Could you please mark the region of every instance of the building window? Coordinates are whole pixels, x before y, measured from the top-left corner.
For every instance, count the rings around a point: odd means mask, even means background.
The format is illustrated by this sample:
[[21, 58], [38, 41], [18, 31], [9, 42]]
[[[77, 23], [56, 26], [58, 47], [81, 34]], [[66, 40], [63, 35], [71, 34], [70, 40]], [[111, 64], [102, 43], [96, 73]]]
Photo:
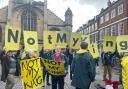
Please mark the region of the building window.
[[94, 25], [92, 25], [92, 31], [96, 30], [94, 29]]
[[95, 35], [95, 41], [98, 41], [98, 36], [99, 36], [97, 32]]
[[111, 28], [111, 36], [116, 36], [116, 25], [113, 25]]
[[95, 30], [99, 29], [98, 28], [97, 23], [95, 23]]
[[105, 22], [109, 20], [109, 14], [108, 12], [105, 16]]
[[101, 25], [104, 21], [104, 19], [103, 15], [100, 19], [100, 23]]
[[118, 15], [122, 14], [123, 12], [123, 4], [122, 4], [118, 6]]
[[92, 37], [93, 42], [95, 43], [95, 34], [93, 34]]
[[108, 36], [109, 36], [109, 28], [106, 28], [105, 31], [105, 35]]
[[91, 26], [89, 26], [89, 34], [91, 31]]
[[89, 26], [87, 29], [87, 35], [89, 32]]
[[28, 9], [24, 11], [21, 16], [21, 29], [24, 30], [32, 31], [36, 31], [37, 21], [37, 16], [32, 10]]
[[2, 43], [2, 28], [0, 26], [0, 43]]
[[101, 30], [100, 33], [100, 40], [102, 40], [104, 35], [104, 30]]
[[120, 23], [118, 25], [118, 35], [124, 35], [124, 22]]
[[111, 18], [114, 18], [116, 15], [115, 10], [114, 8], [111, 12]]

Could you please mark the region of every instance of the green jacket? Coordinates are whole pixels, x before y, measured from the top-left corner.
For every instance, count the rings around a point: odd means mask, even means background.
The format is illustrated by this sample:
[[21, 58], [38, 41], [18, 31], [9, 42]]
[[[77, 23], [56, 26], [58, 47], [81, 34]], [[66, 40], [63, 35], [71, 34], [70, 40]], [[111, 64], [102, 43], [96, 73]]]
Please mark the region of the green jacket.
[[73, 76], [71, 84], [72, 86], [77, 87], [83, 89], [89, 89], [91, 82], [95, 80], [95, 64], [93, 59], [91, 55], [85, 50], [81, 50], [83, 49], [79, 50], [73, 60], [71, 67], [71, 71], [73, 72]]

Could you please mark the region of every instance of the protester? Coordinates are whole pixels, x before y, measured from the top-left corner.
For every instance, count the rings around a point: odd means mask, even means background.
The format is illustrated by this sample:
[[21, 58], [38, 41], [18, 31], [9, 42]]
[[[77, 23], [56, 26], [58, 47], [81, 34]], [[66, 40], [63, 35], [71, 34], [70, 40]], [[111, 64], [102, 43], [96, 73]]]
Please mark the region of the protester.
[[13, 51], [8, 51], [6, 52], [5, 46], [4, 48], [1, 56], [1, 60], [2, 72], [1, 80], [4, 82], [6, 82], [5, 89], [12, 89], [15, 83], [15, 77], [14, 77], [16, 70], [16, 59], [15, 61], [14, 56], [12, 52]]
[[87, 50], [88, 48], [88, 44], [85, 42], [81, 42], [81, 46], [80, 44], [81, 49], [77, 52], [74, 58], [71, 66], [71, 70], [73, 74], [73, 76], [71, 84], [73, 86], [77, 88], [75, 89], [89, 89], [91, 82], [93, 82], [95, 79], [95, 71], [93, 70], [94, 68], [93, 63], [93, 59], [91, 55], [90, 56], [90, 52], [89, 54]]
[[20, 60], [25, 58], [27, 53], [26, 52], [24, 49], [26, 47], [22, 44], [21, 46], [20, 44], [20, 48], [17, 52], [15, 56], [16, 60], [16, 71], [15, 75], [17, 76], [21, 75]]
[[71, 66], [73, 59], [73, 51], [75, 50], [71, 49], [69, 53], [69, 62], [68, 62], [70, 66], [70, 78], [72, 81], [72, 77]]
[[109, 52], [103, 52], [101, 55], [101, 57], [104, 68], [103, 81], [107, 80], [106, 75], [107, 77], [107, 71], [108, 73], [109, 80], [111, 80], [112, 74], [111, 76], [112, 66], [112, 61], [111, 61], [114, 54], [115, 53]]
[[[52, 59], [51, 55], [52, 57], [52, 51], [46, 50], [48, 51], [44, 51], [44, 50], [43, 46], [40, 52], [40, 54], [41, 60], [46, 59], [50, 60], [51, 59]], [[45, 78], [46, 76], [46, 81], [48, 86], [52, 84], [49, 83], [49, 74], [46, 69], [43, 63], [42, 62], [43, 72], [43, 79], [45, 82]], [[43, 85], [43, 87], [44, 87], [44, 86]]]
[[52, 75], [52, 89], [57, 89], [57, 85], [58, 85], [58, 89], [64, 89], [64, 78], [67, 74], [68, 72], [68, 64], [66, 56], [65, 56], [63, 52], [62, 54], [62, 51], [60, 47], [58, 45], [55, 50], [56, 53], [52, 55], [54, 61], [59, 62], [64, 61], [65, 72], [64, 75], [58, 76], [56, 76]]
[[128, 89], [128, 53], [124, 53], [124, 57], [121, 59], [122, 71], [122, 79], [123, 81], [122, 80], [123, 86], [124, 89]]

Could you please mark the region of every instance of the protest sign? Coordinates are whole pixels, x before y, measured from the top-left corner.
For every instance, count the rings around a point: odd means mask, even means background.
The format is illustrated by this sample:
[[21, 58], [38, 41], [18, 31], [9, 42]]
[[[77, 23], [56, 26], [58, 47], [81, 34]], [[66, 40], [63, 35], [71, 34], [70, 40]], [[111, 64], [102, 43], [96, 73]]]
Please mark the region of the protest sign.
[[97, 43], [94, 43], [89, 46], [89, 50], [93, 57], [94, 58], [100, 57], [99, 56], [99, 52]]
[[66, 48], [68, 38], [66, 37], [68, 37], [68, 33], [63, 31], [57, 31], [56, 34], [57, 35], [56, 38], [57, 36], [56, 44], [60, 46], [60, 48]]
[[114, 36], [104, 36], [103, 47], [103, 51], [109, 51], [114, 52], [116, 48], [116, 38], [118, 37]]
[[117, 48], [119, 53], [126, 52], [128, 52], [128, 35], [124, 35], [122, 36], [118, 36], [117, 39]]
[[81, 34], [79, 33], [74, 33], [76, 32], [72, 33], [70, 40], [70, 47], [73, 49], [80, 49], [81, 36]]
[[43, 75], [41, 69], [40, 62], [40, 58], [31, 58], [33, 59], [29, 59], [21, 60], [20, 65], [21, 63], [21, 69], [22, 79], [24, 87], [24, 89], [34, 89], [43, 85], [44, 83], [42, 75]]
[[57, 36], [56, 38], [56, 32], [54, 31], [44, 31], [43, 35], [44, 34], [43, 40], [44, 42], [44, 49], [55, 49], [56, 41]]
[[18, 29], [7, 25], [5, 28], [5, 44], [6, 50], [19, 50], [20, 38], [20, 30]]
[[49, 74], [56, 76], [64, 75], [64, 61], [58, 62], [57, 62], [53, 60], [43, 59], [43, 62], [45, 67]]
[[38, 49], [38, 41], [37, 32], [31, 31], [24, 31], [24, 38], [25, 50], [30, 50], [31, 49], [37, 51]]
[[88, 47], [90, 44], [90, 36], [88, 35], [82, 35], [81, 37], [81, 41], [84, 41], [88, 43]]

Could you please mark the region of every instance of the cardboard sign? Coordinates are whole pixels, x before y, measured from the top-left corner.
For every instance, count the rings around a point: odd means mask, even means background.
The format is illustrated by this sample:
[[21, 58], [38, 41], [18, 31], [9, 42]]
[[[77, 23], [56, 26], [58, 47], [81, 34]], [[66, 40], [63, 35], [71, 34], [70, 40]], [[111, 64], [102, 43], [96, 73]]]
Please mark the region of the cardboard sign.
[[116, 48], [116, 41], [117, 37], [115, 36], [104, 36], [103, 47], [103, 51], [109, 51], [114, 52]]
[[64, 62], [62, 60], [61, 62], [57, 62], [53, 60], [43, 59], [43, 62], [45, 67], [49, 74], [56, 76], [64, 75]]
[[55, 49], [55, 46], [58, 45], [61, 47], [59, 48], [66, 48], [67, 42], [68, 37], [67, 39], [68, 35], [68, 33], [63, 31], [44, 31], [44, 49]]
[[56, 43], [56, 44], [60, 46], [60, 48], [66, 48], [67, 43], [68, 39], [67, 36], [68, 38], [68, 33], [63, 31], [57, 31], [56, 34], [57, 35], [56, 38], [57, 36]]
[[6, 50], [19, 50], [20, 40], [20, 30], [13, 27], [7, 26], [5, 28], [5, 44]]
[[128, 52], [128, 35], [124, 35], [122, 36], [118, 36], [117, 39], [117, 48], [119, 53], [126, 52]]
[[56, 38], [56, 32], [54, 31], [45, 31], [43, 32], [44, 36], [43, 38], [44, 44], [44, 49], [55, 49], [56, 41], [57, 36]]
[[73, 49], [80, 49], [81, 36], [81, 34], [79, 33], [74, 33], [76, 32], [72, 33], [70, 40], [70, 47]]
[[88, 47], [90, 44], [90, 36], [88, 35], [82, 35], [81, 37], [81, 41], [84, 41], [88, 43]]
[[42, 86], [44, 83], [42, 75], [43, 75], [42, 72], [40, 64], [40, 58], [31, 58], [33, 59], [29, 59], [23, 60], [20, 62], [21, 66], [22, 82], [23, 80], [24, 89], [36, 89], [38, 87]]
[[99, 56], [99, 52], [97, 43], [94, 43], [89, 46], [89, 50], [93, 57], [94, 58], [100, 57]]
[[24, 31], [24, 40], [25, 46], [25, 50], [30, 50], [31, 49], [37, 51], [38, 49], [38, 41], [37, 32], [31, 31]]

